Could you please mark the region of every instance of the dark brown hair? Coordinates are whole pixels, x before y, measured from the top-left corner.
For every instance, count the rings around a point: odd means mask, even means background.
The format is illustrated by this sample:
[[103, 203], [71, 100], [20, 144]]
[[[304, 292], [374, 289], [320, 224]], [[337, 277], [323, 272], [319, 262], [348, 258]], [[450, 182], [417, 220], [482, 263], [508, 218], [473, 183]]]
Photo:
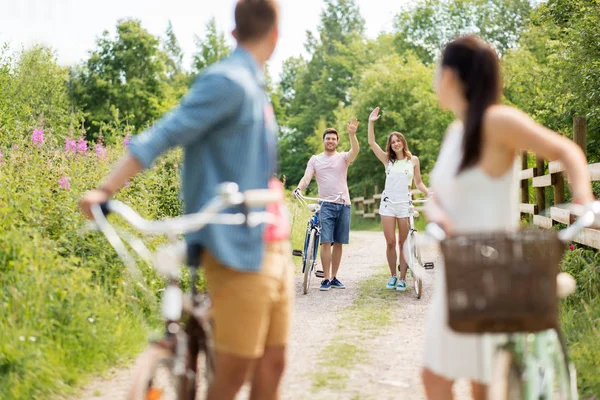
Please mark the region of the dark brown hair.
[[238, 0], [234, 14], [236, 27], [235, 32], [237, 40], [243, 42], [251, 40], [262, 39], [278, 23], [278, 6], [276, 0]]
[[396, 132], [392, 132], [388, 137], [386, 145], [386, 150], [388, 161], [393, 162], [398, 160], [396, 153], [392, 148], [391, 140], [395, 135], [403, 144], [403, 151], [404, 157], [408, 160], [412, 159], [412, 155], [409, 150], [407, 142], [403, 134]]
[[483, 141], [482, 128], [484, 114], [487, 108], [499, 102], [502, 87], [499, 62], [496, 52], [485, 42], [476, 36], [468, 35], [459, 38], [447, 44], [442, 55], [441, 66], [450, 68], [456, 72], [464, 87], [464, 93], [468, 106], [464, 130], [463, 149], [463, 157], [459, 169], [459, 173], [477, 164], [481, 155]]
[[328, 128], [324, 131], [323, 136], [323, 140], [325, 140], [326, 135], [329, 134], [335, 134], [339, 142], [339, 136], [337, 130], [333, 128]]

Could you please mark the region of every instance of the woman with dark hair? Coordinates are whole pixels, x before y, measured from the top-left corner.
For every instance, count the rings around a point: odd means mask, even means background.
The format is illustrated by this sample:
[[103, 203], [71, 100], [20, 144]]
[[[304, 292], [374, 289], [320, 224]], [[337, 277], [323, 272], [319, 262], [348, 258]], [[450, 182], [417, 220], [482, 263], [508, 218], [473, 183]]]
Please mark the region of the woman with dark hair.
[[[381, 217], [383, 230], [387, 245], [386, 254], [391, 275], [386, 286], [386, 289], [402, 291], [406, 290], [406, 280], [407, 264], [401, 254], [409, 229], [409, 211], [410, 187], [414, 181], [419, 190], [428, 196], [429, 192], [422, 182], [419, 159], [410, 153], [405, 136], [398, 132], [392, 132], [388, 137], [385, 151], [375, 142], [374, 123], [379, 117], [379, 107], [376, 107], [369, 116], [368, 135], [368, 141], [369, 145], [377, 157], [384, 165], [386, 169], [386, 181], [379, 213]], [[399, 235], [397, 243], [395, 233], [396, 225], [398, 226]], [[400, 280], [397, 276], [396, 265], [400, 268]], [[399, 252], [396, 251], [396, 242], [399, 246]], [[400, 263], [398, 264], [398, 253], [400, 253]], [[386, 197], [393, 202], [385, 201]]]
[[[579, 147], [570, 140], [536, 123], [524, 113], [514, 108], [499, 104], [501, 93], [500, 65], [496, 54], [490, 46], [475, 36], [465, 36], [452, 41], [445, 47], [436, 75], [436, 91], [441, 107], [453, 112], [457, 119], [448, 129], [436, 164], [431, 174], [432, 187], [435, 193], [427, 208], [428, 219], [441, 224], [448, 233], [475, 233], [518, 229], [519, 220], [518, 203], [517, 155], [524, 150], [532, 150], [538, 155], [551, 160], [560, 160], [565, 166], [575, 203], [584, 204], [594, 201], [585, 156]], [[450, 329], [447, 322], [447, 303], [443, 265], [436, 275], [436, 283], [426, 330], [423, 379], [428, 399], [452, 399], [452, 385], [457, 378], [465, 378], [471, 381], [474, 400], [486, 398], [486, 386], [490, 381], [492, 352], [503, 337], [496, 335], [459, 334]]]

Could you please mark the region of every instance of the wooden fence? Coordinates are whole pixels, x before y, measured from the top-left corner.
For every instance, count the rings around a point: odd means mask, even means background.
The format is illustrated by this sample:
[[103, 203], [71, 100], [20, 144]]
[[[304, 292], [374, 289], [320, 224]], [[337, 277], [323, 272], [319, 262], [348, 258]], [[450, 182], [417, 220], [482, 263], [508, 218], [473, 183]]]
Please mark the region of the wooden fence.
[[[522, 156], [522, 169], [518, 177], [521, 184], [521, 203], [519, 209], [521, 216], [528, 216], [532, 223], [543, 228], [549, 229], [558, 224], [570, 225], [576, 217], [569, 212], [571, 211], [554, 206], [565, 203], [565, 181], [567, 177], [563, 175], [564, 167], [559, 161], [547, 163], [540, 157], [535, 158], [535, 167], [529, 168], [529, 154], [525, 152]], [[368, 218], [377, 218], [382, 195], [378, 192], [378, 188], [375, 184], [372, 197], [367, 198], [367, 191], [365, 187], [365, 196], [352, 199], [355, 214]], [[600, 250], [600, 229], [585, 229], [575, 238], [575, 242], [595, 248]], [[586, 139], [587, 123], [584, 117], [575, 117], [573, 122], [574, 140], [585, 152], [586, 148]], [[600, 162], [588, 166], [592, 181], [600, 181]], [[553, 188], [553, 197], [552, 204], [546, 204], [546, 195], [545, 190], [548, 186]], [[535, 188], [535, 203], [530, 203], [530, 187]], [[545, 210], [549, 209], [549, 213]]]
[[[355, 214], [361, 216], [365, 218], [377, 218], [379, 215], [379, 209], [382, 198], [382, 193], [379, 193], [377, 185], [374, 186], [373, 194], [369, 199], [367, 194], [368, 190], [365, 186], [365, 195], [362, 197], [357, 197], [352, 199], [353, 209]], [[424, 208], [421, 206], [415, 206], [415, 210], [420, 211]], [[412, 190], [413, 195], [421, 192], [418, 190]]]

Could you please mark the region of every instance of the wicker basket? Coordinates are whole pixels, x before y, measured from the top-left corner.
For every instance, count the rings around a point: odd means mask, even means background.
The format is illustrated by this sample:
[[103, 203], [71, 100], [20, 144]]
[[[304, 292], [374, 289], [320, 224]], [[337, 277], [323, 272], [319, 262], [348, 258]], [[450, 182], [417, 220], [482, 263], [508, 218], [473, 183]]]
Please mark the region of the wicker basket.
[[558, 307], [556, 288], [556, 278], [559, 271], [559, 265], [565, 247], [554, 230], [526, 229], [512, 233], [507, 232], [484, 234], [452, 236], [441, 243], [445, 264], [447, 290], [449, 326], [455, 331], [463, 333], [496, 333], [533, 332], [557, 327]]

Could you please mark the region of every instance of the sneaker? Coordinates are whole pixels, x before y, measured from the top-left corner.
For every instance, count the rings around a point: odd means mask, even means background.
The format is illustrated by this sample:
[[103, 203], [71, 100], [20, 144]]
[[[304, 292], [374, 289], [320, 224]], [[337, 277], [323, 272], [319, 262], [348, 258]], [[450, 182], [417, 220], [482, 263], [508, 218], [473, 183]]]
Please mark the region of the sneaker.
[[401, 280], [403, 279], [399, 280], [398, 284], [396, 288], [397, 291], [405, 291], [407, 286], [405, 280]]
[[397, 276], [391, 276], [386, 286], [386, 289], [393, 290], [394, 290], [398, 281], [398, 280]]
[[327, 279], [324, 279], [321, 284], [320, 289], [322, 291], [329, 291], [331, 287], [331, 281]]
[[345, 286], [335, 277], [334, 277], [331, 282], [330, 284], [332, 288], [341, 289], [345, 289]]

